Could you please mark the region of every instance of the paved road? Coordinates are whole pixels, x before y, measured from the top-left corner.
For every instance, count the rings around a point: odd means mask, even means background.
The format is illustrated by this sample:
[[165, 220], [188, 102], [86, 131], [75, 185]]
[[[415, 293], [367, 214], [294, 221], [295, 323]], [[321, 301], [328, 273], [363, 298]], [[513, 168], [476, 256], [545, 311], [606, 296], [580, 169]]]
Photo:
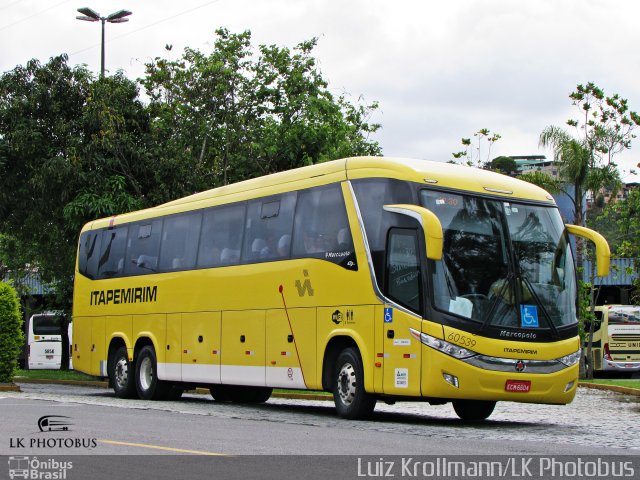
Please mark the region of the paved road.
[[[33, 454], [45, 451], [49, 454], [109, 454], [137, 455], [202, 452], [231, 455], [319, 455], [441, 455], [462, 454], [537, 455], [640, 454], [640, 398], [600, 391], [580, 389], [575, 401], [569, 406], [558, 406], [500, 403], [488, 421], [478, 425], [464, 425], [459, 422], [450, 405], [436, 406], [420, 403], [379, 404], [371, 421], [348, 421], [336, 418], [332, 402], [282, 399], [272, 399], [264, 405], [253, 406], [217, 403], [205, 395], [186, 395], [180, 402], [158, 402], [117, 399], [110, 390], [87, 387], [22, 384], [23, 393], [0, 392], [0, 409], [2, 420], [0, 439], [0, 455]], [[58, 437], [97, 439], [93, 448], [53, 448], [49, 445], [44, 449], [11, 446], [11, 439], [23, 438], [28, 440], [50, 438], [52, 433], [46, 434], [39, 432], [36, 421], [43, 415], [65, 415], [73, 420], [72, 431], [59, 433]]]

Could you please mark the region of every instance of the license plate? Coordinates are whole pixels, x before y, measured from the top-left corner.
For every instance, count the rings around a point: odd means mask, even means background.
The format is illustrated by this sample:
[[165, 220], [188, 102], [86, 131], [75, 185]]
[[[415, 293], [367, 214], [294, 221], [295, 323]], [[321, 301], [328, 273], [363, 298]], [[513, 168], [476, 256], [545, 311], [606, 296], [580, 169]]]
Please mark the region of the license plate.
[[507, 380], [505, 384], [505, 391], [509, 392], [522, 393], [526, 393], [530, 391], [531, 387], [531, 381], [517, 380]]

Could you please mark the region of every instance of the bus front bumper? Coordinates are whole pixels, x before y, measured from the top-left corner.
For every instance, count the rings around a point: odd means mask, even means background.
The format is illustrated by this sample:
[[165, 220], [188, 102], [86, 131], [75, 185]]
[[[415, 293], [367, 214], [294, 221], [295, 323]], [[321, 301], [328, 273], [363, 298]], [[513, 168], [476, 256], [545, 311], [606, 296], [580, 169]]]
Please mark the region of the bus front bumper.
[[631, 373], [640, 372], [640, 362], [634, 362], [616, 361], [608, 360], [603, 357], [602, 364], [602, 370], [605, 371], [610, 372]]
[[578, 364], [550, 372], [536, 373], [527, 370], [527, 362], [516, 363], [518, 370], [524, 366], [524, 370], [500, 371], [482, 367], [481, 363], [474, 365], [434, 350], [423, 345], [422, 395], [426, 397], [449, 399], [459, 399], [503, 401], [549, 404], [569, 404], [575, 396], [578, 382], [579, 368]]

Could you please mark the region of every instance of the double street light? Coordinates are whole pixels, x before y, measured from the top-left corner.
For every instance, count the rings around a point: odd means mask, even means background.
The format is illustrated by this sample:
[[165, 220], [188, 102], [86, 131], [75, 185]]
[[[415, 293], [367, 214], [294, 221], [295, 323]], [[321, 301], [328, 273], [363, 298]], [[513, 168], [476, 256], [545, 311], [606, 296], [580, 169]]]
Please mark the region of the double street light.
[[83, 16], [76, 16], [78, 20], [93, 22], [101, 21], [102, 25], [101, 58], [101, 77], [104, 77], [105, 67], [105, 23], [123, 23], [129, 21], [126, 17], [132, 14], [132, 11], [122, 10], [111, 14], [106, 17], [102, 17], [96, 12], [90, 8], [86, 7], [77, 10]]

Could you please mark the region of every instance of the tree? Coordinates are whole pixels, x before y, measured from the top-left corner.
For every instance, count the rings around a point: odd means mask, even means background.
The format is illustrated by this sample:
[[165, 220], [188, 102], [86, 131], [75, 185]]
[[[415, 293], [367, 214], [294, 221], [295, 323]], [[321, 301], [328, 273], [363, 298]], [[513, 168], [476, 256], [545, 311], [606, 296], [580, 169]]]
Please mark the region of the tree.
[[488, 164], [493, 144], [501, 138], [500, 134], [492, 132], [485, 127], [472, 135], [477, 139], [473, 144], [471, 138], [462, 138], [461, 143], [464, 149], [458, 152], [452, 153], [454, 160], [450, 163], [460, 163], [459, 160], [466, 159], [464, 163], [469, 166], [474, 166], [479, 167]]
[[0, 383], [11, 383], [17, 366], [17, 359], [20, 352], [23, 348], [24, 340], [22, 329], [22, 318], [17, 294], [14, 288], [5, 282], [0, 282]]
[[59, 306], [70, 315], [75, 257], [78, 233], [83, 224], [91, 219], [137, 209], [147, 204], [146, 194], [156, 188], [151, 159], [146, 152], [146, 141], [149, 122], [144, 108], [137, 98], [138, 94], [136, 85], [119, 74], [96, 81], [85, 67], [72, 67], [67, 64], [67, 57], [61, 54], [43, 65], [35, 59], [0, 76], [0, 234], [9, 239], [16, 255], [23, 261], [22, 274], [37, 271], [42, 280], [53, 285]]
[[518, 170], [516, 161], [512, 158], [507, 156], [500, 156], [495, 158], [486, 164], [484, 168], [511, 176], [514, 176]]
[[[578, 86], [569, 96], [573, 105], [577, 107], [579, 115], [577, 119], [569, 119], [566, 124], [576, 130], [574, 136], [560, 127], [547, 126], [540, 135], [540, 146], [551, 147], [554, 152], [554, 158], [560, 168], [561, 187], [573, 202], [575, 223], [582, 226], [586, 224], [584, 201], [587, 192], [591, 192], [594, 196], [603, 188], [617, 189], [620, 182], [619, 175], [614, 159], [615, 155], [631, 147], [631, 142], [635, 136], [633, 132], [636, 126], [640, 124], [640, 117], [634, 112], [629, 111], [627, 100], [616, 94], [610, 97], [605, 96], [604, 91], [592, 83]], [[591, 357], [594, 322], [589, 322], [590, 326], [587, 335], [587, 358]], [[581, 268], [583, 253], [582, 240], [577, 240], [577, 264]], [[595, 307], [593, 272], [590, 290], [591, 318]], [[587, 377], [593, 378], [593, 362], [589, 362]], [[584, 320], [587, 313], [581, 310], [580, 317]]]
[[[600, 227], [603, 234], [611, 245], [613, 255], [620, 258], [633, 258], [633, 269], [640, 275], [640, 189], [636, 187], [629, 190], [626, 198], [607, 204], [598, 218], [594, 220], [595, 226]], [[632, 298], [633, 303], [640, 304], [640, 278], [636, 278], [635, 285], [635, 294]], [[627, 275], [634, 272], [626, 271]]]
[[261, 45], [257, 53], [252, 49], [250, 32], [235, 34], [219, 28], [212, 53], [208, 54], [188, 48], [179, 60], [172, 61], [159, 58], [147, 65], [146, 77], [140, 80], [151, 100], [150, 108], [156, 145], [162, 149], [155, 152], [159, 162], [177, 169], [185, 181], [173, 190], [179, 194], [202, 190], [257, 176], [351, 155], [379, 155], [380, 147], [368, 137], [377, 131], [379, 125], [370, 123], [371, 114], [377, 109], [377, 104], [365, 105], [351, 103], [344, 97], [334, 98], [312, 55], [317, 40], [302, 42], [293, 49]]
[[378, 104], [365, 105], [332, 95], [311, 54], [316, 40], [304, 42], [292, 49], [261, 45], [257, 56], [251, 46], [250, 32], [236, 34], [220, 29], [211, 55], [188, 47], [179, 61], [157, 59], [147, 66], [147, 74], [141, 81], [151, 99], [147, 106], [141, 102], [137, 83], [125, 78], [121, 72], [97, 80], [84, 66], [70, 66], [66, 55], [53, 57], [45, 65], [34, 59], [0, 76], [0, 269], [15, 273], [37, 271], [44, 281], [54, 287], [59, 308], [70, 314], [78, 233], [87, 221], [147, 207], [199, 191], [264, 174], [350, 155], [380, 154], [380, 146], [369, 138], [380, 126], [369, 121]]

